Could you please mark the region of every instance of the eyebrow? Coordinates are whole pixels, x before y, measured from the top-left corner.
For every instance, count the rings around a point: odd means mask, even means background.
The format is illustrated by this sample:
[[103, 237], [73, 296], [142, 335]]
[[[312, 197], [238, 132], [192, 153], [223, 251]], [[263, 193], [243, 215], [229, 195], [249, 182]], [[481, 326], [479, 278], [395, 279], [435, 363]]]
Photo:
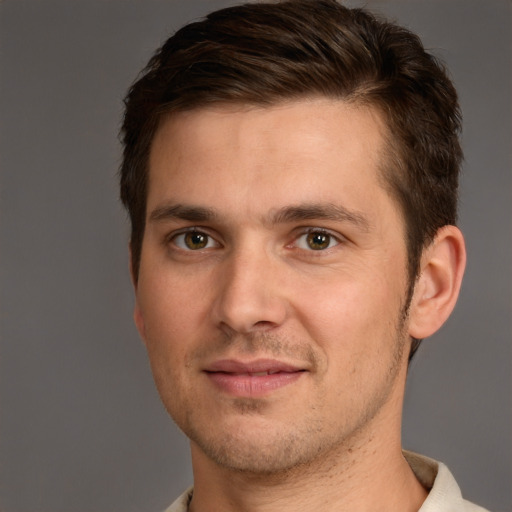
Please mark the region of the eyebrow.
[[330, 203], [322, 204], [305, 204], [294, 206], [285, 207], [280, 209], [273, 213], [270, 219], [271, 224], [302, 221], [307, 220], [327, 220], [339, 222], [347, 222], [352, 224], [365, 231], [369, 231], [370, 224], [367, 218], [359, 212], [350, 210], [342, 206]]
[[[350, 210], [342, 206], [329, 203], [315, 203], [311, 204], [307, 203], [297, 205], [287, 206], [273, 211], [265, 221], [265, 223], [272, 225], [302, 221], [309, 220], [327, 220], [339, 222], [347, 222], [352, 224], [364, 231], [369, 231], [370, 224], [367, 218], [359, 212]], [[162, 221], [175, 219], [179, 219], [194, 222], [205, 222], [218, 219], [219, 215], [215, 209], [200, 206], [177, 204], [171, 204], [158, 207], [150, 214], [149, 221]]]
[[176, 204], [169, 205], [166, 205], [159, 207], [152, 211], [149, 218], [150, 221], [159, 221], [177, 219], [186, 220], [194, 222], [203, 222], [211, 220], [219, 216], [217, 214], [214, 209], [203, 207], [190, 205]]

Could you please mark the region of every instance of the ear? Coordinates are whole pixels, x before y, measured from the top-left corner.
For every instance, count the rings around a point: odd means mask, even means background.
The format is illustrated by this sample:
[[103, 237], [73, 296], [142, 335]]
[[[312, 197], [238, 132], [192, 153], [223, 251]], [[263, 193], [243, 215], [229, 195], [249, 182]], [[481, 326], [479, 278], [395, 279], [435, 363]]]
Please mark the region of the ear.
[[146, 343], [146, 334], [144, 318], [142, 312], [138, 303], [137, 299], [136, 299], [133, 316], [134, 318], [134, 322], [141, 338], [144, 343]]
[[133, 316], [134, 318], [134, 322], [141, 338], [145, 343], [145, 324], [142, 312], [139, 303], [137, 295], [137, 289], [138, 281], [137, 277], [134, 272], [132, 250], [130, 245], [129, 252], [129, 268], [132, 284], [134, 288], [135, 296], [135, 303]]
[[466, 253], [463, 235], [457, 227], [449, 225], [439, 229], [433, 242], [423, 252], [421, 260], [420, 273], [416, 281], [409, 316], [409, 335], [418, 339], [426, 338], [436, 332], [448, 318], [455, 306], [459, 293], [466, 262]]

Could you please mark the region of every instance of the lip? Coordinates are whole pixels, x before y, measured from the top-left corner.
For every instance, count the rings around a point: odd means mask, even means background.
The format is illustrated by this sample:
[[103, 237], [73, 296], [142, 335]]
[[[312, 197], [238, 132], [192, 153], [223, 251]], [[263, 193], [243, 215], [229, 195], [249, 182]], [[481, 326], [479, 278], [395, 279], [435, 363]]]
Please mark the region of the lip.
[[285, 362], [269, 359], [263, 359], [247, 362], [228, 359], [216, 361], [203, 370], [207, 376], [216, 387], [227, 394], [238, 397], [259, 397], [267, 395], [296, 381], [302, 377], [306, 371], [305, 369]]

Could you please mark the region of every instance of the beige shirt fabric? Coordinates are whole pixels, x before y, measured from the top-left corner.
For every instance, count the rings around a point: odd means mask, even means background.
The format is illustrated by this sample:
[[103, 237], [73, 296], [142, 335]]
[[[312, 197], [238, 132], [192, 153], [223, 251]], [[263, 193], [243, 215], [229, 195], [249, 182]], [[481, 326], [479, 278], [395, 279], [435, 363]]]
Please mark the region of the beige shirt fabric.
[[[412, 452], [404, 451], [404, 455], [417, 478], [425, 488], [430, 489], [429, 495], [421, 507], [418, 512], [490, 512], [485, 509], [468, 501], [463, 499], [461, 492], [454, 478], [451, 473], [445, 465], [434, 460]], [[190, 488], [177, 499], [165, 512], [187, 512], [189, 503], [194, 489]]]

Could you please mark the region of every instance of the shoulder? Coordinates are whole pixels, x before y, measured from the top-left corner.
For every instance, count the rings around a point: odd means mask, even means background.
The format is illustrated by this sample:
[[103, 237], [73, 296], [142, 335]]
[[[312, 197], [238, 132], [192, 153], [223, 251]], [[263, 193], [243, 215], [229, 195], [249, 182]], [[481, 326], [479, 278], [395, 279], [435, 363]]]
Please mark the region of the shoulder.
[[464, 505], [465, 507], [464, 512], [489, 512], [488, 510], [475, 504], [468, 501], [464, 500]]
[[415, 474], [417, 479], [425, 488], [430, 490], [429, 495], [418, 512], [490, 512], [485, 509], [464, 499], [458, 484], [446, 465], [424, 456], [415, 453], [404, 451], [404, 456]]
[[187, 512], [190, 501], [192, 496], [193, 488], [190, 488], [186, 491], [175, 500], [164, 512]]

